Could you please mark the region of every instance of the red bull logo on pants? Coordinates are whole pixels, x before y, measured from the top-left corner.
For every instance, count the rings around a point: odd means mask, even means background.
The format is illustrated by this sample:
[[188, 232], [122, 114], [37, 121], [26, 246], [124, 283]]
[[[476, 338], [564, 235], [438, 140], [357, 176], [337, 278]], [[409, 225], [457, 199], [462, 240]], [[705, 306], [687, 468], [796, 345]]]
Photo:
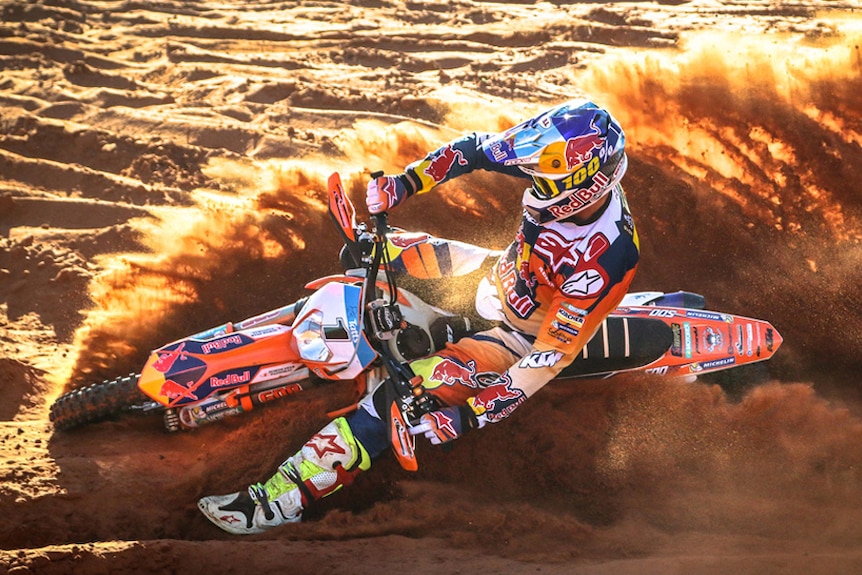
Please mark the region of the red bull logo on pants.
[[528, 398], [520, 389], [514, 389], [510, 387], [510, 381], [504, 380], [503, 382], [492, 385], [482, 391], [474, 397], [468, 399], [468, 403], [477, 415], [484, 415], [490, 422], [498, 421], [507, 417], [522, 403]]
[[440, 358], [438, 363], [433, 368], [428, 378], [433, 382], [439, 382], [450, 386], [458, 384], [473, 387], [477, 386], [475, 379], [476, 369], [476, 365], [475, 361], [471, 360], [464, 365], [454, 360], [446, 358]]

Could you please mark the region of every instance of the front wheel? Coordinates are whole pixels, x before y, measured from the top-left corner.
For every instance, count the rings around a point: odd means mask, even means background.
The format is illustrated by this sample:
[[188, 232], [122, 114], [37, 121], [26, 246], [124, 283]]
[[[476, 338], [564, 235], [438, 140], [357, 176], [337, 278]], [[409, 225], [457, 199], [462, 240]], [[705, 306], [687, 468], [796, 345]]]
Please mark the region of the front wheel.
[[56, 430], [66, 430], [85, 424], [107, 419], [149, 401], [147, 397], [140, 391], [137, 385], [140, 375], [136, 374], [121, 377], [74, 390], [59, 397], [50, 408], [50, 418]]

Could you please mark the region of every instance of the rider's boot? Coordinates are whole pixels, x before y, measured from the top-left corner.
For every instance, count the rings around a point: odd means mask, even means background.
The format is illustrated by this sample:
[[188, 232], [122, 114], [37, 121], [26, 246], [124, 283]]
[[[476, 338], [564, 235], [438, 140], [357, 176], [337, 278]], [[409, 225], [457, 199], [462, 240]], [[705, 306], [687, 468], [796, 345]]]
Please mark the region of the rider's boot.
[[331, 422], [306, 442], [298, 452], [280, 465], [276, 473], [265, 482], [252, 485], [245, 491], [221, 496], [208, 496], [199, 500], [198, 507], [207, 518], [220, 528], [232, 534], [256, 534], [282, 524], [300, 521], [302, 512], [308, 505], [352, 483], [358, 472], [370, 469], [371, 459], [366, 450], [355, 437], [346, 420], [340, 417]]

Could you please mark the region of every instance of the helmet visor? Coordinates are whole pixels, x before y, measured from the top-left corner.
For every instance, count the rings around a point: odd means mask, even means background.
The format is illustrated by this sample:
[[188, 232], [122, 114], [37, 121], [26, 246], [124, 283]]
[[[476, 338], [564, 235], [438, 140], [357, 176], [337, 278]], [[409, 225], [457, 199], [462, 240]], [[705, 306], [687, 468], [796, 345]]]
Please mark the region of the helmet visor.
[[551, 200], [559, 196], [566, 191], [565, 186], [562, 181], [540, 176], [534, 175], [533, 178], [534, 185], [531, 190], [534, 196], [543, 201]]

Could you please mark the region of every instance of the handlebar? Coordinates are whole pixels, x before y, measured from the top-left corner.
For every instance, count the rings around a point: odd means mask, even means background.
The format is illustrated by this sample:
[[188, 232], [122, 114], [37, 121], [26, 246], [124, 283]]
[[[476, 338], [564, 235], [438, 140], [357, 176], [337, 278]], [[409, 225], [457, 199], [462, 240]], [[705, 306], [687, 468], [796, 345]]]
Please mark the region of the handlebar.
[[[394, 447], [399, 444], [400, 448], [395, 450], [397, 459], [405, 469], [416, 470], [416, 464], [412, 440], [404, 427], [412, 412], [415, 418], [421, 413], [426, 413], [433, 410], [433, 399], [425, 393], [409, 364], [402, 364], [383, 342], [377, 341], [377, 347], [384, 366], [389, 375], [384, 385], [384, 400], [388, 410], [395, 410], [401, 422], [400, 426], [392, 425], [390, 413], [390, 423], [387, 427], [387, 438]], [[376, 281], [381, 264], [389, 272], [389, 256], [387, 250], [387, 237], [391, 230], [388, 224], [388, 215], [386, 211], [371, 215], [375, 233], [373, 255], [366, 275], [364, 307], [367, 313], [373, 307], [372, 303], [376, 298]], [[397, 308], [397, 290], [393, 274], [387, 272], [387, 280], [390, 290], [390, 304], [396, 313], [395, 317], [403, 321]], [[369, 175], [373, 180], [384, 176], [384, 171], [375, 171]], [[385, 316], [386, 308], [382, 308]]]

